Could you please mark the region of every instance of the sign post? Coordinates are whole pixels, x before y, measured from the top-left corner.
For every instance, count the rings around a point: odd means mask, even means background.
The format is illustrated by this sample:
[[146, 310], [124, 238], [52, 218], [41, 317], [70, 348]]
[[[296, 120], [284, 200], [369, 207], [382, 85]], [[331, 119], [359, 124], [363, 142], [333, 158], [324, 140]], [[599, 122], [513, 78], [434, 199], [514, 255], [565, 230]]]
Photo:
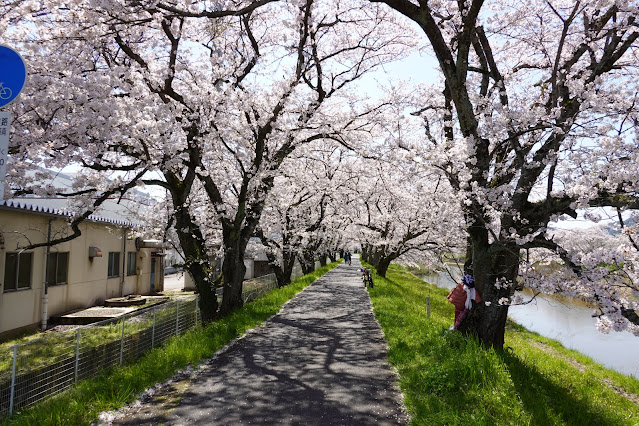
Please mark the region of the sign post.
[[[0, 45], [0, 108], [5, 107], [15, 100], [23, 89], [26, 79], [26, 67], [24, 62], [20, 55], [14, 50], [6, 46]], [[11, 113], [0, 111], [0, 201], [4, 199], [4, 184], [8, 154], [9, 136], [11, 120]]]
[[6, 169], [8, 153], [9, 135], [10, 126], [11, 122], [11, 113], [4, 111], [0, 111], [0, 201], [4, 200], [4, 181], [6, 173]]

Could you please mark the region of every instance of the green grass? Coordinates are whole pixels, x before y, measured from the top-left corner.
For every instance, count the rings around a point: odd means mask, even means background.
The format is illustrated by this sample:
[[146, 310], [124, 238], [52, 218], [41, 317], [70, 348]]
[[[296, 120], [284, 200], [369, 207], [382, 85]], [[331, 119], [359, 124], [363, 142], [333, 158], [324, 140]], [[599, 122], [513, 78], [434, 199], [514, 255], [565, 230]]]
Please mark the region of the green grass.
[[[506, 351], [500, 352], [480, 346], [475, 339], [466, 337], [457, 332], [444, 333], [453, 322], [453, 307], [445, 298], [448, 291], [428, 285], [401, 267], [392, 264], [386, 279], [376, 276], [375, 286], [370, 292], [375, 312], [389, 344], [389, 360], [399, 372], [402, 391], [414, 425], [639, 425], [639, 406], [633, 401], [639, 401], [639, 381], [607, 369], [579, 353], [565, 348], [558, 343], [535, 334], [513, 323], [508, 324], [506, 335]], [[427, 298], [431, 296], [431, 317], [427, 316]]]
[[[14, 345], [26, 343], [50, 336], [38, 329], [33, 330], [26, 330], [22, 332], [17, 336], [12, 338], [0, 340], [0, 352], [10, 350]], [[171, 290], [169, 291], [163, 291], [162, 294], [172, 300], [180, 298], [181, 300], [185, 296], [191, 296], [195, 297], [195, 293], [193, 291]], [[138, 308], [142, 309], [146, 309], [154, 305], [162, 303], [162, 300], [152, 299], [147, 299], [146, 303]]]
[[[28, 334], [21, 338], [0, 344], [0, 379], [7, 380], [11, 375], [13, 346], [18, 343], [18, 363], [20, 372], [24, 373], [38, 369], [51, 364], [52, 360], [60, 359], [67, 356], [73, 356], [75, 349], [76, 330], [58, 333], [44, 333]], [[98, 347], [106, 343], [120, 340], [122, 336], [122, 320], [115, 321], [80, 329], [82, 349]], [[132, 319], [128, 316], [124, 317], [124, 336], [133, 335], [151, 327], [154, 318], [148, 314], [151, 310], [146, 309], [158, 303], [152, 302], [144, 306], [147, 315], [139, 315]], [[168, 305], [159, 305], [156, 321], [160, 322], [167, 318], [175, 318], [175, 309]], [[194, 297], [188, 301], [183, 299], [181, 303], [194, 303]]]
[[126, 366], [112, 369], [93, 379], [82, 381], [68, 391], [39, 403], [32, 407], [17, 413], [10, 419], [0, 419], [0, 423], [10, 425], [89, 425], [96, 419], [100, 412], [116, 409], [134, 400], [139, 393], [154, 385], [165, 381], [178, 371], [188, 366], [201, 363], [234, 339], [260, 324], [280, 310], [283, 304], [319, 277], [338, 265], [339, 261], [318, 269], [313, 273], [297, 278], [288, 286], [273, 290], [222, 319], [206, 326], [192, 329], [180, 336], [170, 339], [166, 345], [151, 351], [137, 362]]

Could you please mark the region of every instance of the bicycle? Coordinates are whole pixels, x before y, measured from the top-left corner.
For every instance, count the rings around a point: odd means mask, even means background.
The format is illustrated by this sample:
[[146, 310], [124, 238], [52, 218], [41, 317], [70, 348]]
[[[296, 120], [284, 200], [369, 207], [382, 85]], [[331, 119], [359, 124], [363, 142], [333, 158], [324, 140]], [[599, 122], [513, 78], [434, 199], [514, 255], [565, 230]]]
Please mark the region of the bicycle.
[[0, 99], [4, 100], [9, 99], [11, 98], [12, 94], [12, 92], [10, 88], [7, 88], [3, 86], [3, 82], [0, 82]]
[[361, 268], [360, 270], [362, 273], [362, 279], [365, 286], [366, 287], [373, 288], [374, 284], [371, 270], [367, 268]]

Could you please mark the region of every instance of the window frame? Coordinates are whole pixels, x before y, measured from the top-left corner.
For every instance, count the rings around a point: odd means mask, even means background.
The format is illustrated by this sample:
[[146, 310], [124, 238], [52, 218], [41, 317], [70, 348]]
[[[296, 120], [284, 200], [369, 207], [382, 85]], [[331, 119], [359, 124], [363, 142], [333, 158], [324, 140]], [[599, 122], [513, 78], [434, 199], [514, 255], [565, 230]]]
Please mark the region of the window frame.
[[[68, 284], [68, 278], [69, 264], [70, 254], [67, 250], [66, 252], [49, 252], [49, 275], [53, 275], [55, 281], [53, 283], [50, 279], [50, 276], [47, 277], [47, 286], [55, 286], [64, 285]], [[66, 267], [64, 271], [64, 281], [58, 281], [59, 269], [59, 263], [60, 255], [66, 256]], [[55, 256], [55, 262], [53, 262], [51, 258]]]
[[[132, 276], [137, 275], [137, 252], [133, 251], [128, 251], [127, 253], [126, 264], [126, 272], [127, 276]], [[133, 260], [131, 263], [131, 259]]]
[[119, 250], [114, 252], [108, 252], [107, 278], [115, 278], [120, 276], [120, 254]]
[[[6, 252], [5, 255], [4, 276], [3, 283], [3, 292], [11, 292], [29, 290], [32, 288], [33, 280], [33, 252]], [[16, 260], [23, 259], [26, 255], [29, 259], [28, 272], [28, 285], [21, 287], [20, 284], [21, 271], [20, 262]], [[10, 287], [7, 285], [8, 269], [10, 265], [14, 267], [15, 271], [13, 272], [14, 280]], [[10, 262], [11, 257], [17, 259]]]

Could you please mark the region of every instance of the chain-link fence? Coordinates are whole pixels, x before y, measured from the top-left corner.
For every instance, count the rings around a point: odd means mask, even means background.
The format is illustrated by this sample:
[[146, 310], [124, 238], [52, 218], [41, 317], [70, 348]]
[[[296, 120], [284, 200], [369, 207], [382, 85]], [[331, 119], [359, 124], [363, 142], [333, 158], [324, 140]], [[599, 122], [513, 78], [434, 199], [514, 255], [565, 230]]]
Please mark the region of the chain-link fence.
[[277, 280], [275, 274], [268, 274], [268, 275], [257, 277], [253, 279], [244, 281], [243, 285], [242, 298], [244, 303], [246, 303], [256, 299], [272, 289], [277, 288]]
[[[0, 417], [38, 402], [48, 396], [64, 391], [80, 380], [94, 376], [104, 369], [133, 361], [149, 350], [161, 344], [172, 336], [179, 335], [199, 322], [198, 296], [182, 298], [136, 311], [119, 317], [85, 326], [66, 332], [48, 334], [41, 338], [12, 346], [8, 350], [0, 351]], [[274, 273], [244, 282], [242, 296], [244, 303], [254, 300], [278, 286]], [[301, 269], [294, 271], [292, 279], [302, 275]]]
[[49, 334], [39, 339], [15, 345], [4, 352], [0, 352], [0, 415], [12, 414], [16, 410], [29, 406], [48, 396], [61, 392], [80, 380], [95, 376], [103, 369], [133, 361], [149, 350], [161, 344], [170, 337], [180, 334], [199, 323], [198, 297], [185, 297], [126, 314], [112, 320], [107, 320], [67, 332]]

